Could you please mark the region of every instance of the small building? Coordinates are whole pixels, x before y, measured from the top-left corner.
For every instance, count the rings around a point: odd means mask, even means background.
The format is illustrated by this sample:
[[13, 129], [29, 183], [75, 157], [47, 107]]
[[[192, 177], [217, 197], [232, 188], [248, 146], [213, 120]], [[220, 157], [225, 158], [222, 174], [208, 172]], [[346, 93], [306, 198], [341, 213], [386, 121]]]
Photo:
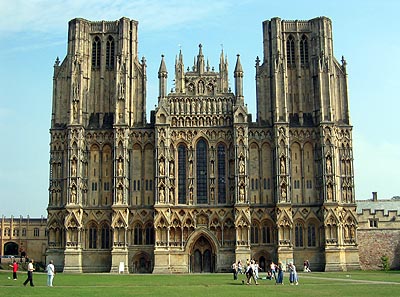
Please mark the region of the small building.
[[47, 233], [46, 231], [47, 219], [42, 216], [41, 218], [31, 218], [28, 216], [24, 219], [21, 215], [18, 219], [13, 217], [9, 218], [2, 216], [0, 228], [0, 251], [1, 261], [12, 261], [7, 259], [12, 259], [12, 257], [23, 259], [28, 258], [33, 259], [37, 262], [45, 262], [45, 253], [47, 246]]
[[357, 235], [359, 250], [360, 265], [363, 270], [381, 269], [382, 265], [381, 257], [386, 255], [389, 259], [390, 269], [400, 269], [400, 199], [394, 196], [392, 199], [378, 200], [377, 196], [377, 192], [373, 192], [373, 199], [365, 200], [357, 200], [357, 210], [358, 226]]

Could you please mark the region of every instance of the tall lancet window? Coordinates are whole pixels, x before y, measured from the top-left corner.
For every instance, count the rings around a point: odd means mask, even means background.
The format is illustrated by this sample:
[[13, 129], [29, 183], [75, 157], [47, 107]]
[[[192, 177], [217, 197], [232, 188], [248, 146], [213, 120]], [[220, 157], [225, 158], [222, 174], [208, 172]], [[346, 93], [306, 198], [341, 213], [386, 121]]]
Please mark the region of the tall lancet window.
[[294, 39], [292, 35], [289, 35], [289, 36], [286, 43], [287, 64], [290, 67], [294, 67], [295, 65], [295, 46]]
[[101, 42], [99, 37], [97, 36], [96, 36], [93, 41], [92, 46], [92, 67], [93, 69], [97, 69], [100, 68], [101, 50]]
[[218, 173], [217, 171], [218, 177], [218, 203], [226, 203], [226, 168], [225, 164], [226, 160], [226, 150], [224, 145], [223, 144], [219, 144], [218, 146], [217, 153], [218, 158], [217, 163], [218, 168], [217, 166]]
[[207, 143], [202, 139], [198, 141], [196, 148], [196, 166], [197, 188], [197, 204], [206, 204], [208, 200], [207, 194], [207, 165], [208, 167], [207, 159]]
[[306, 35], [302, 35], [300, 43], [300, 57], [301, 65], [305, 67], [307, 67], [309, 62], [308, 53], [308, 43]]
[[109, 36], [107, 41], [106, 48], [106, 67], [109, 71], [110, 70], [114, 69], [115, 51], [114, 40], [112, 36]]
[[187, 157], [186, 147], [183, 145], [179, 145], [178, 150], [178, 203], [181, 204], [186, 204], [186, 177], [187, 179], [186, 173], [187, 175], [186, 168], [186, 155]]

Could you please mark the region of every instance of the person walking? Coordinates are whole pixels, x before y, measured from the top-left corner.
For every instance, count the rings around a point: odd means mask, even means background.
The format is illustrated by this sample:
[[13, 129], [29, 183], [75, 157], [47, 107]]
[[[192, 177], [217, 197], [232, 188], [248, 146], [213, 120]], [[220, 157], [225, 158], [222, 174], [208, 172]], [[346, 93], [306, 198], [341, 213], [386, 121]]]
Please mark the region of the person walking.
[[280, 261], [276, 267], [277, 276], [276, 280], [276, 284], [280, 284], [283, 285], [283, 276], [284, 278], [283, 271], [283, 267], [281, 262]]
[[16, 260], [14, 260], [12, 265], [10, 265], [8, 266], [12, 267], [13, 271], [13, 280], [17, 280], [17, 278], [18, 264]]
[[293, 263], [289, 263], [288, 267], [289, 271], [289, 281], [291, 285], [296, 284], [294, 285], [298, 285], [298, 276], [295, 265]]
[[270, 267], [272, 277], [276, 280], [277, 276], [276, 278], [276, 264], [273, 262], [271, 262]]
[[30, 282], [30, 286], [33, 287], [34, 287], [33, 280], [33, 272], [35, 269], [33, 265], [34, 261], [33, 259], [30, 259], [28, 266], [27, 274], [27, 278], [23, 284], [25, 287], [27, 283]]
[[47, 286], [52, 287], [53, 285], [53, 281], [55, 274], [55, 268], [53, 262], [53, 260], [50, 260], [50, 261], [46, 268], [47, 272]]

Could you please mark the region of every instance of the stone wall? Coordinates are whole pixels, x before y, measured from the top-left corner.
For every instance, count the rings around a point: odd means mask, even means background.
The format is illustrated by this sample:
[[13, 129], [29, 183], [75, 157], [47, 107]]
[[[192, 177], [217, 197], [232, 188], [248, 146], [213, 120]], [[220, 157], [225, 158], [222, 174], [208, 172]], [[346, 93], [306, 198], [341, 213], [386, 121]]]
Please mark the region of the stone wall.
[[358, 235], [359, 251], [360, 265], [363, 270], [367, 270], [382, 269], [381, 257], [385, 255], [389, 257], [390, 269], [400, 269], [400, 230], [396, 230], [390, 229], [386, 230], [378, 229], [373, 230], [359, 230]]

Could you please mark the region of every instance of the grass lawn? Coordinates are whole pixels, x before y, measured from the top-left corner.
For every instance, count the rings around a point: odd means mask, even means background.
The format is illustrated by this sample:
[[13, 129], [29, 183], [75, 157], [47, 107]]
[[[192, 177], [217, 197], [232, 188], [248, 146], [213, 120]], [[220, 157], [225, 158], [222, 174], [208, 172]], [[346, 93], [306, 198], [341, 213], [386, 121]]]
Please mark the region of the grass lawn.
[[132, 274], [126, 275], [104, 274], [57, 274], [54, 280], [54, 287], [49, 289], [46, 285], [46, 275], [42, 273], [34, 273], [34, 279], [35, 287], [25, 287], [21, 284], [26, 278], [26, 272], [20, 272], [17, 281], [8, 278], [13, 274], [9, 271], [0, 271], [0, 296], [56, 296], [80, 297], [105, 296], [109, 297], [118, 296], [186, 296], [191, 297], [200, 296], [204, 297], [217, 296], [271, 296], [276, 297], [281, 296], [308, 297], [319, 296], [339, 297], [352, 296], [400, 296], [400, 271], [385, 272], [377, 271], [368, 272], [364, 271], [359, 271], [332, 273], [315, 272], [309, 273], [299, 273], [299, 286], [291, 286], [288, 282], [288, 273], [284, 277], [285, 285], [281, 286], [274, 285], [274, 281], [264, 280], [259, 280], [259, 285], [242, 285], [241, 281], [245, 277], [239, 274], [239, 280], [234, 281], [231, 274], [197, 274], [175, 275], [140, 275]]

